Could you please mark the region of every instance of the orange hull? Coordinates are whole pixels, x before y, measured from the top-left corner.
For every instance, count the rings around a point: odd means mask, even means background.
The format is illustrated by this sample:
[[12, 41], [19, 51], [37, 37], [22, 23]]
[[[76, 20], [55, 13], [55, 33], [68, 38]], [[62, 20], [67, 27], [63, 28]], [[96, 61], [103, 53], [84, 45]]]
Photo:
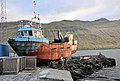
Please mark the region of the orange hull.
[[34, 56], [35, 55], [36, 55], [38, 59], [45, 60], [57, 60], [61, 58], [61, 57], [65, 58], [76, 52], [77, 45], [71, 45], [64, 43], [60, 44], [62, 43], [58, 44], [46, 44], [44, 42], [38, 50], [38, 52], [34, 53], [29, 53], [29, 54]]

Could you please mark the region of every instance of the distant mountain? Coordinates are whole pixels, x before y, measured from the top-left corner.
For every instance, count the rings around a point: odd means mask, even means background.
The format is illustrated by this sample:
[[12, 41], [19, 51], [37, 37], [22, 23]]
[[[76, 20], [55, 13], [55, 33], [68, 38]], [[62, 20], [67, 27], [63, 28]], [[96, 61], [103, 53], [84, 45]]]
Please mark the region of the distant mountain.
[[96, 22], [101, 21], [102, 21], [106, 22], [110, 20], [107, 19], [105, 18], [101, 18], [97, 20], [94, 21], [98, 21]]
[[[53, 40], [56, 35], [56, 31], [61, 31], [64, 36], [66, 32], [72, 32], [74, 34], [74, 38], [78, 41], [78, 49], [97, 49], [114, 48], [120, 48], [120, 20], [115, 20], [111, 21], [105, 18], [103, 18], [93, 21], [89, 21], [73, 20], [74, 21], [69, 20], [57, 21], [46, 24], [42, 24], [44, 31], [45, 35], [49, 40]], [[20, 22], [21, 21], [18, 21], [14, 22], [8, 22], [4, 24], [2, 25], [4, 25], [3, 32], [3, 36], [1, 40], [0, 40], [2, 43], [6, 43], [8, 38], [14, 37], [18, 35], [17, 34], [18, 25]]]

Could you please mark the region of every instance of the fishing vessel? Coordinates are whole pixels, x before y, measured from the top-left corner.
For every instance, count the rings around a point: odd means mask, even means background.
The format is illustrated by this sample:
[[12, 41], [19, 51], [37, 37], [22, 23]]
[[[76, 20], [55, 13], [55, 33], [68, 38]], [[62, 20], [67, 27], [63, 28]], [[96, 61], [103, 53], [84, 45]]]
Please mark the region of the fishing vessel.
[[53, 41], [49, 41], [48, 39], [44, 37], [44, 34], [43, 29], [40, 23], [32, 21], [28, 23], [29, 22], [25, 23], [22, 20], [21, 22], [22, 24], [20, 25], [18, 30], [19, 34], [19, 36], [15, 38], [10, 38], [8, 41], [9, 44], [17, 54], [19, 56], [37, 56], [37, 61], [39, 62], [43, 61], [47, 61], [58, 60], [62, 58], [66, 58], [70, 56], [71, 55], [76, 52], [77, 48], [77, 41], [73, 39], [73, 34], [69, 32], [68, 31], [64, 37], [61, 33], [61, 32], [58, 31], [58, 38], [54, 39]]

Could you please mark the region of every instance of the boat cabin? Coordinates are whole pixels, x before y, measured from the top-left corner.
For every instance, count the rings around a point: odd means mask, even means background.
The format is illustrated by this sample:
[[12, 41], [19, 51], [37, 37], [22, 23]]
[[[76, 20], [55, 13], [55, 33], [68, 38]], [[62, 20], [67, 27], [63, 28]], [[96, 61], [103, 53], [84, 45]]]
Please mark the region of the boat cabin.
[[18, 30], [20, 35], [20, 37], [29, 37], [42, 38], [44, 37], [43, 32], [44, 31], [40, 29], [42, 28], [22, 28]]
[[20, 24], [18, 32], [19, 32], [21, 38], [22, 37], [29, 37], [42, 38], [44, 37], [42, 28], [39, 23], [30, 21], [21, 21]]

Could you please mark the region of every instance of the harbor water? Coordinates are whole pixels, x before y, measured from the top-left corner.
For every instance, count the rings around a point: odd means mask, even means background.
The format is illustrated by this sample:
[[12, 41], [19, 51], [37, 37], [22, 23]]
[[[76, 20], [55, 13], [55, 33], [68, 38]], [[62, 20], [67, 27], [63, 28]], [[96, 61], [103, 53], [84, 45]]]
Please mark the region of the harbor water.
[[100, 70], [89, 76], [88, 77], [81, 80], [79, 81], [120, 81], [120, 49], [108, 49], [106, 50], [86, 50], [78, 51], [74, 54], [73, 55], [73, 56], [77, 56], [90, 55], [98, 55], [100, 51], [103, 55], [104, 55], [109, 58], [115, 58], [116, 62], [116, 66], [114, 67], [106, 68], [102, 68], [104, 69]]

